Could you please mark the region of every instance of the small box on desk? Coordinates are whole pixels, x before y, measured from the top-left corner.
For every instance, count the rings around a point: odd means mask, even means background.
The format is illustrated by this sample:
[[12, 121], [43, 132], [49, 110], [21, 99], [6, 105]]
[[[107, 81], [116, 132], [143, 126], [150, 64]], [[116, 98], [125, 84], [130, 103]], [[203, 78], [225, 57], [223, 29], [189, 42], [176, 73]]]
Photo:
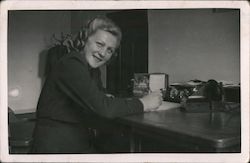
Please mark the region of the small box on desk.
[[167, 90], [169, 83], [168, 79], [168, 75], [164, 73], [136, 73], [134, 74], [133, 85], [133, 95], [136, 97], [142, 97], [148, 94], [149, 92], [154, 91], [159, 91], [160, 89], [164, 93], [166, 89]]
[[194, 112], [198, 113], [209, 112], [213, 111], [212, 112], [222, 111], [223, 109], [223, 103], [220, 101], [215, 101], [209, 102], [205, 97], [201, 96], [189, 96], [189, 97], [186, 101], [181, 103], [182, 107], [182, 110], [186, 112], [190, 112], [194, 113]]
[[240, 95], [240, 88], [239, 84], [238, 86], [234, 86], [228, 85], [230, 86], [224, 86], [223, 89], [224, 97], [224, 101], [231, 102], [240, 103], [240, 98], [241, 100]]
[[241, 109], [239, 108], [241, 107], [240, 103], [236, 102], [222, 101], [210, 101], [204, 97], [200, 97], [190, 96], [189, 97], [186, 101], [182, 102], [181, 103], [181, 110], [187, 112], [195, 113], [212, 112], [225, 112], [236, 113], [240, 113]]

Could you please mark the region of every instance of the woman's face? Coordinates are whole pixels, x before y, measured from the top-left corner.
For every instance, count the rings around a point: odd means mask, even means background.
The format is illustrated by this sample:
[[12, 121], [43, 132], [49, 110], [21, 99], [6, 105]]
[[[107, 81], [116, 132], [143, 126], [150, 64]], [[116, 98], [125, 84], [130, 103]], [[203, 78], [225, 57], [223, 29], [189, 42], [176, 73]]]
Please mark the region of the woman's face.
[[90, 36], [87, 40], [83, 51], [85, 54], [86, 59], [88, 63], [92, 68], [96, 68], [101, 66], [103, 65], [111, 58], [115, 51], [118, 45], [118, 41], [116, 37], [110, 33], [106, 31], [102, 30], [97, 30], [95, 33]]

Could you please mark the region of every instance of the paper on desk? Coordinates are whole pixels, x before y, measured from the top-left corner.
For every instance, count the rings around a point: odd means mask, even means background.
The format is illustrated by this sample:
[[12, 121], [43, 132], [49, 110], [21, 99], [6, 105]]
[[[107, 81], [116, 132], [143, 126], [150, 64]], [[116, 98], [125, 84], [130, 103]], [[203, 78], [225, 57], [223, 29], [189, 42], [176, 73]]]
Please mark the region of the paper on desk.
[[166, 110], [167, 110], [179, 108], [181, 107], [181, 104], [177, 103], [163, 101], [162, 104], [163, 105], [160, 105], [158, 109], [155, 111]]

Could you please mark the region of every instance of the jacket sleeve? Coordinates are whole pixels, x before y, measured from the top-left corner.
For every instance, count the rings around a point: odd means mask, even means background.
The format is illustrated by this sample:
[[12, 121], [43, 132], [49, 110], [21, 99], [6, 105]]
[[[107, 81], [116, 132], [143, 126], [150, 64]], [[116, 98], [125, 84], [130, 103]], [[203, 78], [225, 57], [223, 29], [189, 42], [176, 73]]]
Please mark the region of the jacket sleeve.
[[84, 109], [88, 109], [104, 117], [109, 118], [113, 118], [121, 116], [143, 112], [143, 106], [140, 100], [136, 98], [112, 98], [106, 97], [104, 93], [98, 89], [97, 85], [92, 79], [88, 70], [87, 65], [83, 63], [80, 59], [76, 57], [72, 57], [59, 63], [57, 68], [57, 72], [55, 74], [56, 83], [61, 91], [65, 94], [76, 103]]

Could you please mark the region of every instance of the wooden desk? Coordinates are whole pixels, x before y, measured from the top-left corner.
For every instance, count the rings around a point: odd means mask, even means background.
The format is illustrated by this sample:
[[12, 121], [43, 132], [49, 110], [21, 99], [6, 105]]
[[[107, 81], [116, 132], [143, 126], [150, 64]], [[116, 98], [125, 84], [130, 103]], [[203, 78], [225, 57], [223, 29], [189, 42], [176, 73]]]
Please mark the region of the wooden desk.
[[161, 144], [167, 143], [167, 147], [170, 144], [177, 146], [179, 150], [173, 149], [168, 150], [168, 152], [240, 152], [241, 136], [241, 127], [240, 114], [239, 112], [233, 113], [222, 112], [206, 113], [190, 113], [184, 112], [179, 109], [171, 109], [173, 110], [158, 111], [124, 117], [119, 120], [122, 124], [130, 127], [131, 131], [131, 152], [144, 152], [140, 149], [142, 144], [139, 135], [150, 138], [149, 140], [157, 140]]

